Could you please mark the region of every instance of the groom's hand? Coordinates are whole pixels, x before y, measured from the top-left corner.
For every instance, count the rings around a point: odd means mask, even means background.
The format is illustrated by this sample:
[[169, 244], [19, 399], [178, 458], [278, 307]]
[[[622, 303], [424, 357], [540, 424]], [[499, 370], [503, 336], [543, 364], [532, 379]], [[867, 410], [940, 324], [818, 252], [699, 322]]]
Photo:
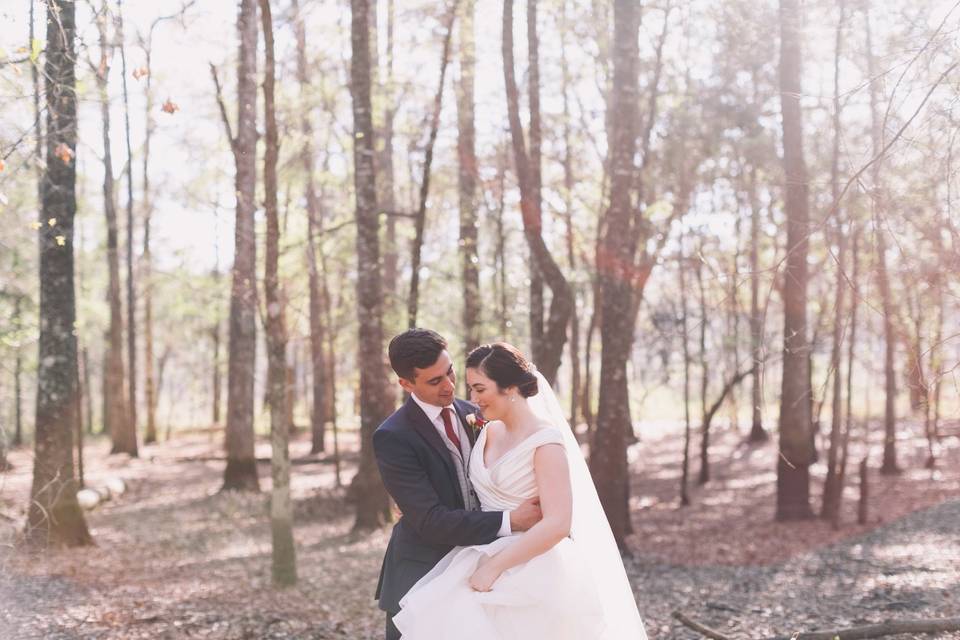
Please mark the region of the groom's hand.
[[525, 531], [529, 529], [542, 519], [542, 514], [540, 506], [540, 500], [538, 496], [529, 499], [520, 504], [517, 508], [510, 512], [510, 524], [512, 532]]

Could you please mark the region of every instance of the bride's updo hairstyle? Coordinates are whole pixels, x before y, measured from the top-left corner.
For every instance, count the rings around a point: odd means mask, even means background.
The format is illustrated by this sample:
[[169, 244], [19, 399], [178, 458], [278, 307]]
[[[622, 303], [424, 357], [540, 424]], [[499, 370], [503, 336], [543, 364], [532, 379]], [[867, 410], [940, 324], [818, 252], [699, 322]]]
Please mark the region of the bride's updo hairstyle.
[[510, 344], [503, 342], [481, 345], [470, 352], [466, 360], [466, 367], [478, 369], [487, 377], [494, 381], [501, 390], [509, 387], [516, 386], [521, 396], [527, 398], [536, 395], [538, 391], [538, 381], [533, 368], [520, 351]]

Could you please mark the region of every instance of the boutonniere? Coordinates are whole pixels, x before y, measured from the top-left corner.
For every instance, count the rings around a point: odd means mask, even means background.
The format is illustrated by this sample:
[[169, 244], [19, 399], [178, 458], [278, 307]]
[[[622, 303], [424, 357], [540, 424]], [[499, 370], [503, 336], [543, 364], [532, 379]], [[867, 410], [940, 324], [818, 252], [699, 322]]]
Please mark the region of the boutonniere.
[[465, 416], [466, 421], [469, 426], [473, 429], [475, 433], [479, 433], [483, 428], [489, 421], [482, 418], [476, 413], [470, 413]]

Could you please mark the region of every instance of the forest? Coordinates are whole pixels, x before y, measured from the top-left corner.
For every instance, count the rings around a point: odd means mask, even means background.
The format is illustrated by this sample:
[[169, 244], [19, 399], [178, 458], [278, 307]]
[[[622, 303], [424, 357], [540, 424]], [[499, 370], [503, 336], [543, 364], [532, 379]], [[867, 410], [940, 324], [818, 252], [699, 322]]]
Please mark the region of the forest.
[[7, 0], [0, 9], [0, 638], [381, 638], [383, 621], [372, 594], [397, 509], [384, 487], [373, 451], [373, 431], [406, 400], [386, 356], [389, 339], [412, 326], [443, 334], [465, 399], [464, 360], [473, 347], [501, 340], [517, 345], [551, 384], [579, 441], [651, 638], [960, 637], [960, 215], [953, 209], [960, 180], [953, 153], [960, 126], [960, 3], [949, 0], [440, 0], [163, 0]]

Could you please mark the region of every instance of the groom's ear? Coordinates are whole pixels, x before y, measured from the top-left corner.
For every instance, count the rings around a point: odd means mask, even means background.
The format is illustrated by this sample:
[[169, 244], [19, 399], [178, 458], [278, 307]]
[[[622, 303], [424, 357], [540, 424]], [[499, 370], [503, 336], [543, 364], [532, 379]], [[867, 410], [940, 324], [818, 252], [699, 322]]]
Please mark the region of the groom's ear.
[[400, 385], [403, 389], [409, 393], [412, 393], [414, 386], [412, 382], [402, 377], [398, 377], [398, 381]]

